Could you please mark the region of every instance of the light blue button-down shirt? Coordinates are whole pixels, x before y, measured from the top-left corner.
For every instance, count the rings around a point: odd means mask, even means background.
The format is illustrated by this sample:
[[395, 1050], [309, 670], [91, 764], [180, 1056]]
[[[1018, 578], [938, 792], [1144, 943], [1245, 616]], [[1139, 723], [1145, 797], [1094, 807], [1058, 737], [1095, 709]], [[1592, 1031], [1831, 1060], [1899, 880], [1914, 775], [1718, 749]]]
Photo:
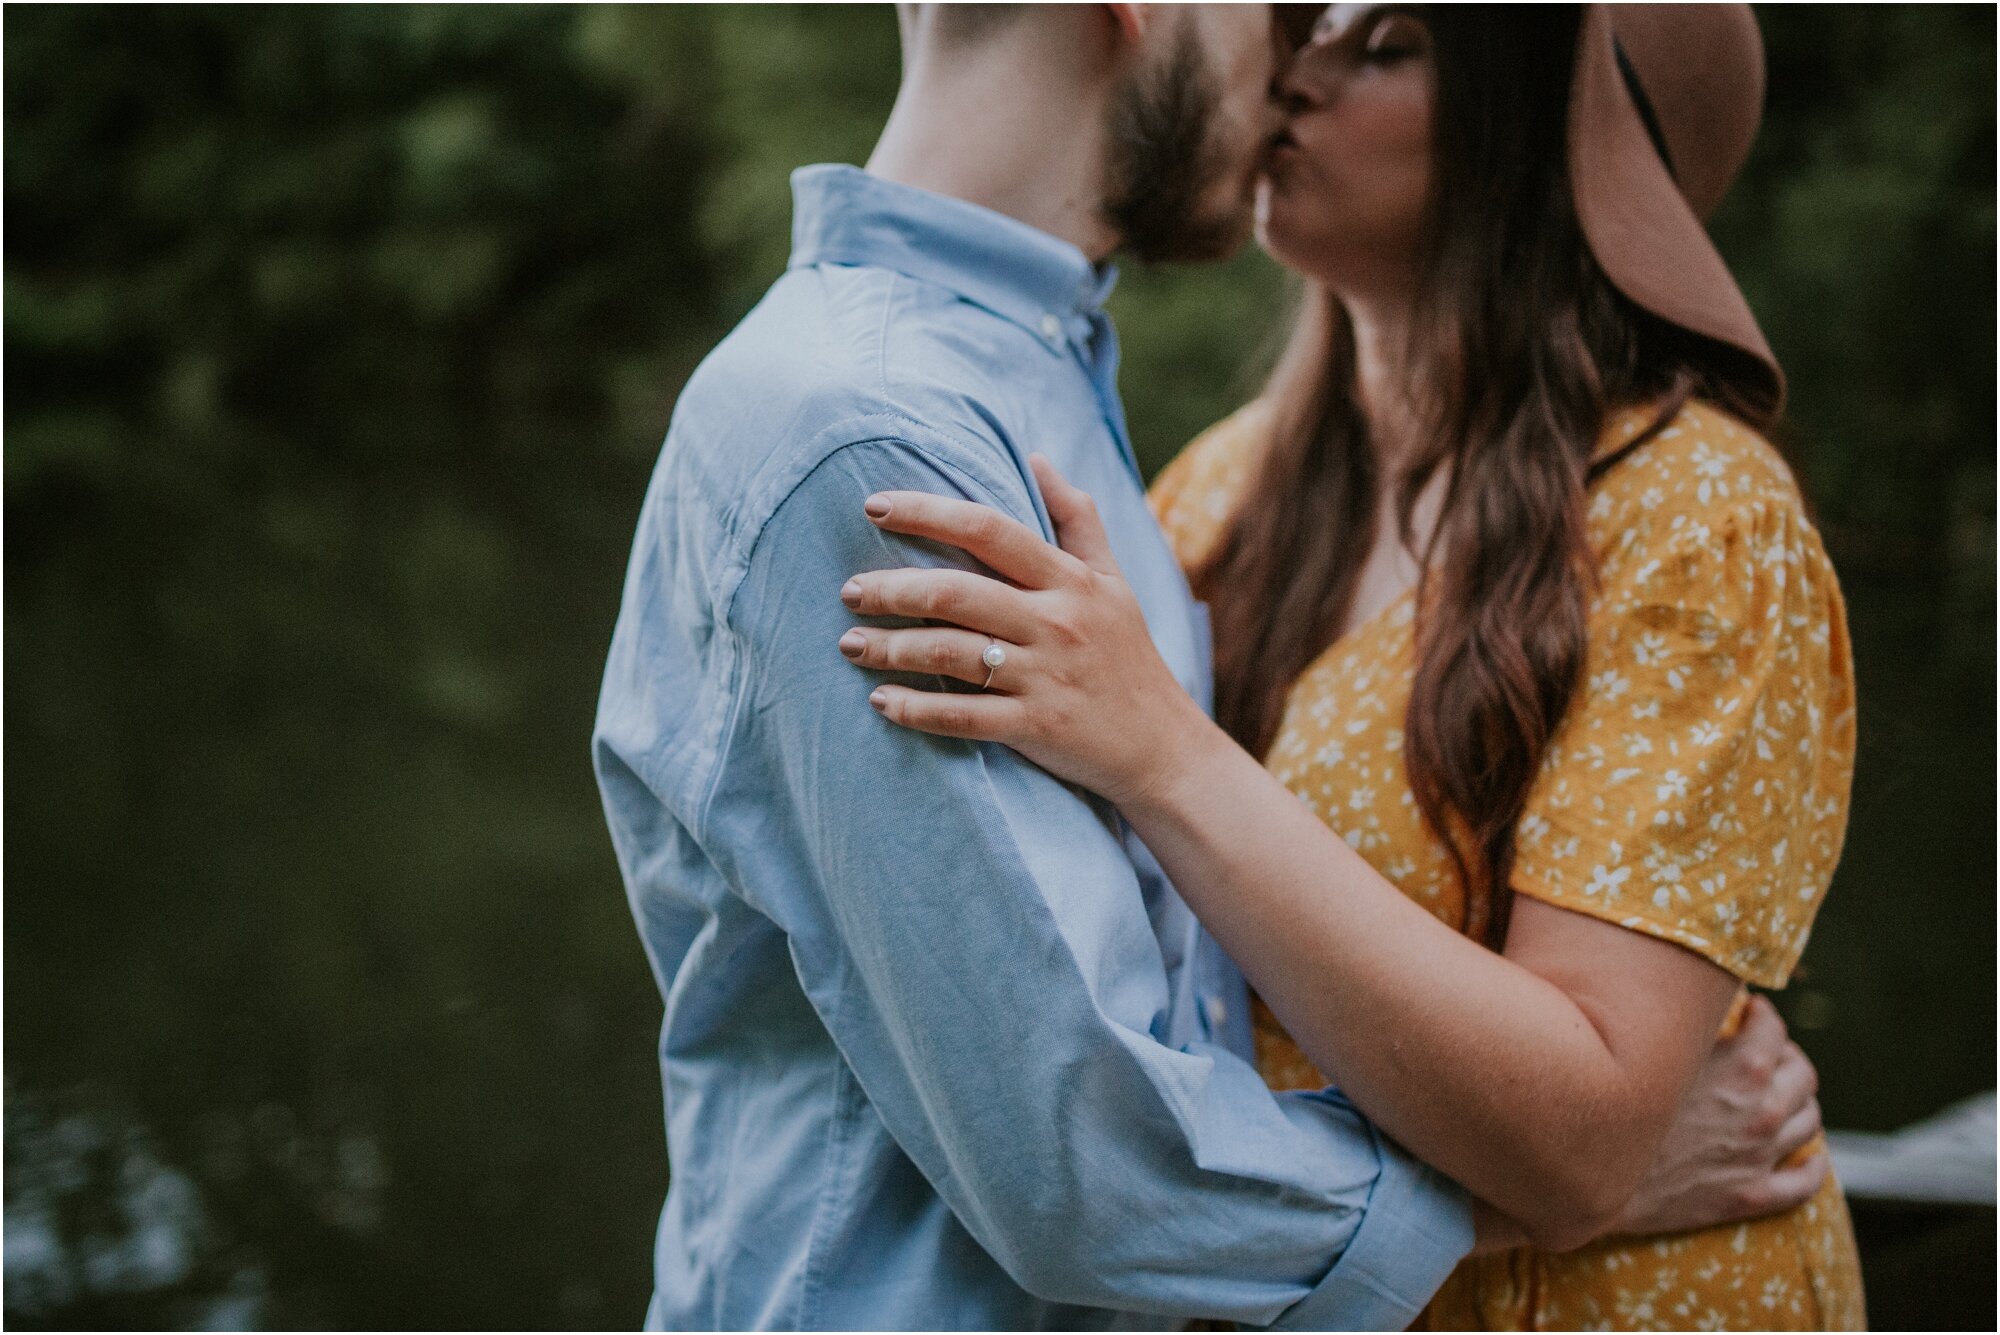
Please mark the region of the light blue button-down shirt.
[[682, 395], [643, 506], [599, 704], [593, 758], [631, 906], [666, 1006], [660, 1046], [673, 1177], [657, 1235], [650, 1327], [1105, 1328], [1204, 1317], [1300, 1328], [1403, 1327], [1471, 1244], [1462, 1192], [1388, 1143], [1336, 1092], [1272, 1095], [1250, 1065], [1245, 985], [1114, 810], [1000, 747], [937, 738], [891, 726], [866, 703], [876, 679], [841, 658], [836, 641], [852, 621], [837, 592], [854, 571], [961, 560], [958, 554], [875, 530], [861, 510], [872, 491], [910, 488], [974, 499], [1050, 532], [1025, 457], [1038, 449], [1094, 496], [1160, 652], [1198, 699], [1208, 700], [1206, 623], [1147, 509], [1115, 388], [1116, 338], [1100, 307], [1112, 280], [1071, 245], [999, 214], [834, 165], [798, 171], [790, 269], [701, 366]]

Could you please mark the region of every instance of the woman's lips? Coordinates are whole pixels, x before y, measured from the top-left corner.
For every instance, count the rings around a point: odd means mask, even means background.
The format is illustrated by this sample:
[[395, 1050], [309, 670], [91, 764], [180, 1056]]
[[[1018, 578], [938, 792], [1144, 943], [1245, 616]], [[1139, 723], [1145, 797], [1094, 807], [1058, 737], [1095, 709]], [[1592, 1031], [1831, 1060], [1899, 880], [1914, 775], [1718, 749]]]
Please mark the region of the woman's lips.
[[1277, 165], [1297, 150], [1299, 146], [1297, 141], [1288, 130], [1282, 130], [1271, 137], [1267, 144], [1264, 156], [1265, 165], [1269, 167]]

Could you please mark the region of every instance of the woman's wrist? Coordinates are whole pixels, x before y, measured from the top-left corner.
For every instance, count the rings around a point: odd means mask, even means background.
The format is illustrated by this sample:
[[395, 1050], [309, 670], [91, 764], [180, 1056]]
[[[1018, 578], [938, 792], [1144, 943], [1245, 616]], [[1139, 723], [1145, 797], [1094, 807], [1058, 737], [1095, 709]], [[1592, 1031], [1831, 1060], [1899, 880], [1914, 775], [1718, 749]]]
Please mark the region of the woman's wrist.
[[1188, 696], [1181, 694], [1169, 724], [1155, 732], [1154, 761], [1144, 782], [1115, 803], [1134, 825], [1180, 822], [1201, 805], [1203, 794], [1212, 795], [1232, 764], [1248, 760], [1247, 753]]

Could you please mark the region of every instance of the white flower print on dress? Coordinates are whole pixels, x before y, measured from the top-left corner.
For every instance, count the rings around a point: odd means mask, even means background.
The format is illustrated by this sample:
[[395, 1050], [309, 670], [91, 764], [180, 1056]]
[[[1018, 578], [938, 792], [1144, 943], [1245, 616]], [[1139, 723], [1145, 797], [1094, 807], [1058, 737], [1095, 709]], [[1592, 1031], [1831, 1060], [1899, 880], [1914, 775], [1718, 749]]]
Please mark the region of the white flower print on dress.
[[1592, 867], [1590, 880], [1583, 888], [1583, 894], [1588, 895], [1599, 894], [1610, 895], [1631, 877], [1630, 869], [1622, 866], [1614, 869], [1608, 869], [1602, 864]]
[[[1853, 757], [1854, 681], [1838, 586], [1790, 475], [1766, 442], [1716, 409], [1692, 403], [1664, 433], [1610, 465], [1591, 485], [1587, 522], [1598, 578], [1588, 602], [1586, 659], [1564, 718], [1545, 750], [1515, 828], [1512, 887], [1519, 893], [1686, 947], [1752, 984], [1780, 986], [1795, 964], [1841, 851]], [[1560, 1256], [1534, 1252], [1471, 1259], [1455, 1273], [1417, 1328], [1601, 1329], [1609, 1327], [1859, 1329], [1863, 1319], [1858, 1271], [1839, 1188], [1830, 1185], [1804, 1209], [1739, 1227], [1641, 1241], [1615, 1238]], [[1403, 728], [1416, 661], [1418, 599], [1407, 595], [1388, 613], [1356, 627], [1298, 679], [1269, 757], [1274, 772], [1369, 863], [1445, 923], [1464, 929], [1469, 910], [1454, 862], [1417, 807], [1404, 768]], [[1198, 566], [1222, 532], [1268, 435], [1268, 412], [1253, 406], [1190, 448], [1154, 487], [1161, 522], [1185, 567]], [[1260, 1070], [1283, 1087], [1317, 1088], [1326, 1083], [1272, 1021], [1257, 1033]], [[1653, 417], [1641, 408], [1606, 424], [1605, 447], [1629, 442]]]

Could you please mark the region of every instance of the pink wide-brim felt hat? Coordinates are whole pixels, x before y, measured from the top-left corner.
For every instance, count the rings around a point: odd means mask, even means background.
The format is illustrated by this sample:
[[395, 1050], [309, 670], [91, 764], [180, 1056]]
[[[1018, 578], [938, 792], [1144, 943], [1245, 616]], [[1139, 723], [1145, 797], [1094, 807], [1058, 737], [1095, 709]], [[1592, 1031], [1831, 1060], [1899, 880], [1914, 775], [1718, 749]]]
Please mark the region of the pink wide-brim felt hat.
[[1568, 116], [1568, 166], [1575, 212], [1593, 255], [1610, 281], [1633, 302], [1667, 322], [1735, 350], [1749, 360], [1775, 414], [1785, 396], [1784, 374], [1738, 285], [1704, 226], [1747, 160], [1762, 114], [1765, 83], [1764, 47], [1748, 5], [1670, 4], [1588, 5], [1583, 8]]

